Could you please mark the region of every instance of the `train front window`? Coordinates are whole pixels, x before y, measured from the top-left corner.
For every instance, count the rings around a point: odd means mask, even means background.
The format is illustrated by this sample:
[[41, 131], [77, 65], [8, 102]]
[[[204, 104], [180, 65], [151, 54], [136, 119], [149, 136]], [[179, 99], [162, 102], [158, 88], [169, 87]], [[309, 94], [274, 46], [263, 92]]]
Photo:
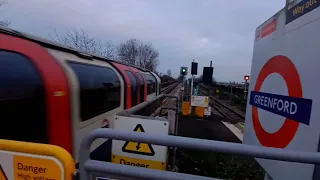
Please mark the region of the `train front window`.
[[132, 99], [132, 106], [138, 105], [137, 104], [137, 81], [135, 77], [130, 71], [126, 71], [126, 72], [130, 79], [132, 88], [130, 89], [132, 89], [131, 93]]
[[72, 62], [68, 62], [69, 66], [73, 69], [78, 79], [79, 84], [80, 88], [80, 105], [81, 117], [82, 121], [85, 121], [99, 115], [119, 107], [121, 98], [121, 92], [120, 81], [116, 74], [111, 68], [98, 66], [79, 63]]
[[40, 74], [29, 58], [21, 54], [7, 51], [0, 51], [0, 111], [1, 115], [0, 132], [0, 139], [5, 139], [41, 143], [48, 143], [47, 124], [46, 118], [45, 89]]

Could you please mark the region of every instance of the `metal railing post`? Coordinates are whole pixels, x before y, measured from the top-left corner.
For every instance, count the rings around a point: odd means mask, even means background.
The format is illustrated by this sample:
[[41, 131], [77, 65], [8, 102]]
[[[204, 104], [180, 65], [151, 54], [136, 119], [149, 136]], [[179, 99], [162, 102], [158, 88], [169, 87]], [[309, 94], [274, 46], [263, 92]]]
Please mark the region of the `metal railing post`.
[[[164, 109], [170, 110], [174, 110], [175, 112], [175, 118], [174, 131], [174, 135], [177, 136], [178, 134], [178, 128], [179, 112], [179, 97], [175, 96], [167, 95], [165, 95], [165, 97], [170, 98], [175, 98], [176, 100], [176, 108], [164, 107], [163, 106], [160, 110], [160, 116], [162, 116], [162, 110], [166, 110]], [[171, 164], [170, 169], [172, 171], [177, 171], [176, 162], [176, 157], [177, 147], [172, 147], [173, 151], [173, 156], [172, 160], [170, 164]]]

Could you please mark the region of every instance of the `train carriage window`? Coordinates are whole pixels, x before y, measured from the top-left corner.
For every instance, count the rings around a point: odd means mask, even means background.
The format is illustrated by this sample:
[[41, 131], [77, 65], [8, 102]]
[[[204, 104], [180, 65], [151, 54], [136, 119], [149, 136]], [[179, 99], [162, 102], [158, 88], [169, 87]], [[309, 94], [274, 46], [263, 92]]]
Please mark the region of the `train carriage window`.
[[148, 85], [147, 86], [147, 94], [149, 95], [156, 92], [156, 81], [154, 77], [149, 73], [146, 73], [145, 76], [147, 80]]
[[47, 125], [46, 116], [46, 101], [44, 85], [40, 74], [29, 58], [21, 54], [0, 50], [0, 111], [1, 115], [0, 132], [0, 139], [5, 139], [41, 143], [48, 143]]
[[136, 73], [137, 76], [139, 80], [140, 90], [140, 103], [144, 102], [144, 95], [145, 91], [144, 87], [145, 85], [144, 80], [141, 74], [140, 73]]
[[111, 68], [85, 64], [72, 62], [68, 62], [69, 66], [73, 69], [78, 79], [80, 87], [80, 106], [81, 116], [82, 122], [101, 114], [117, 108], [120, 106], [121, 90], [120, 81], [116, 74]]
[[131, 96], [132, 102], [132, 107], [136, 105], [137, 105], [137, 81], [135, 77], [130, 71], [126, 71], [126, 72], [130, 79], [132, 88], [131, 94], [132, 98]]

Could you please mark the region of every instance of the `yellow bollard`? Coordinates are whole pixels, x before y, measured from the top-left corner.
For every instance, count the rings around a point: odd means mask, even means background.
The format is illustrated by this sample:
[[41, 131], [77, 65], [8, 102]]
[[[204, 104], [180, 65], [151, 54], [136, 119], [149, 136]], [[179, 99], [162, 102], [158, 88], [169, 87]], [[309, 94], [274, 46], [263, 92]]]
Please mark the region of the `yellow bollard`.
[[190, 109], [191, 105], [190, 107], [191, 103], [187, 101], [183, 101], [182, 104], [182, 115], [185, 115], [183, 116], [191, 114], [191, 107]]
[[195, 107], [195, 112], [196, 116], [203, 118], [204, 117], [204, 113], [205, 107]]

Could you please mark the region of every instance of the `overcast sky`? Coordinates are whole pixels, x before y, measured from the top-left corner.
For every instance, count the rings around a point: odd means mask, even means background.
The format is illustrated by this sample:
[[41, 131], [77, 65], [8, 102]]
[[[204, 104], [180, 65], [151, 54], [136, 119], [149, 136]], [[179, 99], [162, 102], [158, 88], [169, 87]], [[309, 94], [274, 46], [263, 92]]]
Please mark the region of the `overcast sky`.
[[77, 28], [82, 28], [91, 36], [117, 44], [130, 38], [136, 38], [145, 42], [151, 41], [160, 53], [158, 71], [166, 74], [167, 69], [171, 69], [173, 76], [178, 76], [181, 65], [190, 67], [193, 58], [199, 63], [198, 74], [202, 74], [203, 66], [208, 66], [211, 59], [214, 67], [214, 77], [219, 81], [234, 81], [239, 82], [243, 81], [243, 75], [250, 74], [255, 28], [284, 7], [285, 0], [270, 0], [266, 1], [258, 0], [7, 0], [7, 4], [0, 8], [0, 19], [5, 18], [11, 21], [11, 28], [47, 38], [52, 33], [54, 28], [60, 33]]

